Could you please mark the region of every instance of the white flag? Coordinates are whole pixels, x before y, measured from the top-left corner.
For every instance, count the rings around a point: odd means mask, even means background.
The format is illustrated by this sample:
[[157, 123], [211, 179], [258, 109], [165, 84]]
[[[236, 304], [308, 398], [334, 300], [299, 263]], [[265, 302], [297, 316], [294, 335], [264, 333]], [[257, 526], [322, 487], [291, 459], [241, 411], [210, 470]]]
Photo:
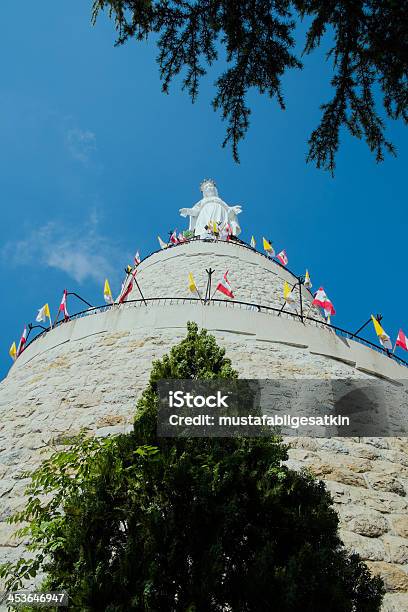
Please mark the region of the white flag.
[[306, 270], [306, 271], [304, 283], [305, 288], [311, 289], [312, 287], [312, 285], [309, 273], [307, 269]]
[[36, 318], [36, 322], [45, 322], [48, 317], [50, 320], [50, 312], [48, 303], [38, 310], [38, 313]]

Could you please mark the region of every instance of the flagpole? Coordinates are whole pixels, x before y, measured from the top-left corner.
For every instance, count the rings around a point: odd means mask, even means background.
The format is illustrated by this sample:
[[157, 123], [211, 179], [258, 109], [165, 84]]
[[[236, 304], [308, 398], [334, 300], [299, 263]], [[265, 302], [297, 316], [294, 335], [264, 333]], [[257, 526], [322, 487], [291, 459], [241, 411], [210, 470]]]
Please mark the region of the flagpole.
[[28, 332], [26, 336], [26, 342], [23, 344], [25, 345], [30, 335], [31, 331], [33, 327], [32, 324], [28, 324]]
[[304, 323], [303, 316], [303, 311], [302, 292], [302, 277], [298, 277], [299, 287], [300, 306], [300, 312], [301, 322]]
[[77, 293], [73, 292], [67, 292], [66, 296], [71, 295], [72, 295], [76, 297], [91, 308], [95, 308], [95, 307], [80, 296]]
[[135, 275], [132, 274], [133, 278], [143, 300], [145, 305], [147, 306], [147, 303], [144, 297], [140, 287], [136, 279]]
[[[371, 321], [372, 320], [371, 317], [356, 331], [356, 332], [352, 334], [352, 337], [354, 337], [358, 335]], [[380, 323], [382, 319], [383, 318], [381, 314], [377, 314], [375, 318]]]
[[55, 326], [58, 321], [60, 312], [61, 312], [60, 308], [59, 307], [57, 314], [57, 315], [54, 321], [53, 327], [55, 327]]
[[[206, 271], [208, 275], [208, 279], [206, 293], [205, 301], [207, 301], [209, 302], [213, 297], [215, 293], [215, 290], [213, 296], [211, 296], [211, 279], [212, 275], [215, 271], [216, 270], [212, 270], [211, 267], [208, 269], [206, 269]], [[208, 299], [207, 296], [207, 292], [208, 294]]]
[[209, 281], [209, 274], [207, 269], [205, 270], [207, 273], [207, 283], [205, 293], [204, 304], [206, 304], [207, 300], [208, 291]]
[[214, 297], [216, 290], [214, 292], [212, 296], [210, 297], [211, 292], [212, 276], [212, 275], [215, 271], [216, 270], [212, 270], [210, 266], [209, 277], [209, 302]]
[[[277, 316], [279, 317], [280, 315], [283, 311], [287, 303], [285, 299], [284, 302]], [[293, 291], [296, 286], [297, 286], [298, 282], [296, 282], [293, 286], [291, 290], [291, 292]]]
[[199, 291], [196, 285], [196, 292], [198, 295], [201, 303], [203, 304], [203, 300], [202, 299]]

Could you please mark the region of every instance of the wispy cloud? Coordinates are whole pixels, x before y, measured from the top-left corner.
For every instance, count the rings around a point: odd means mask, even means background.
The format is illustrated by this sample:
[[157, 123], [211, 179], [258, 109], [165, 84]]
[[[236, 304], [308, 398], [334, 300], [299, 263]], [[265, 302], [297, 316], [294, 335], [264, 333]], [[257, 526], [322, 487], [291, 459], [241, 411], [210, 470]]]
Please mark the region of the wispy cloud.
[[2, 259], [15, 266], [26, 265], [31, 263], [61, 270], [80, 283], [90, 279], [100, 283], [102, 278], [116, 274], [119, 264], [125, 261], [124, 251], [115, 245], [98, 231], [98, 214], [94, 211], [87, 222], [78, 227], [67, 227], [64, 223], [53, 221], [31, 231], [26, 238], [16, 242], [6, 244], [1, 251]]
[[78, 128], [71, 128], [66, 130], [65, 135], [65, 140], [68, 150], [72, 157], [83, 164], [87, 164], [90, 160], [92, 154], [96, 149], [96, 136], [91, 130], [82, 130]]

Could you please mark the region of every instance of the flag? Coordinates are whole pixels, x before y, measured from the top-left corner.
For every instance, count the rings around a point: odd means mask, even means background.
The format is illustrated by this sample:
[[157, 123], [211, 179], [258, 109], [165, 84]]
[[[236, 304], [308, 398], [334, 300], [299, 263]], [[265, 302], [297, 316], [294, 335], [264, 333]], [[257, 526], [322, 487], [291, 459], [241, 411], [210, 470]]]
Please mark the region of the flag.
[[104, 299], [107, 304], [111, 304], [113, 303], [113, 299], [110, 286], [108, 280], [109, 279], [105, 279], [104, 288]]
[[118, 300], [118, 303], [121, 304], [125, 302], [128, 296], [132, 290], [133, 288], [133, 281], [132, 278], [126, 288], [124, 288], [125, 284], [124, 282], [124, 286], [122, 287], [122, 291], [120, 296]]
[[387, 349], [392, 349], [392, 344], [390, 338], [386, 333], [380, 324], [377, 320], [373, 315], [371, 315], [371, 319], [372, 319], [375, 331], [382, 346]]
[[188, 279], [189, 288], [191, 292], [198, 292], [197, 287], [192, 273], [190, 271]]
[[17, 355], [16, 343], [14, 341], [9, 350], [9, 354], [10, 356], [15, 362]]
[[139, 251], [137, 251], [134, 257], [134, 262], [136, 267], [141, 261]]
[[170, 236], [170, 241], [174, 244], [178, 244], [179, 241], [178, 240], [176, 230], [174, 230], [172, 234]]
[[26, 326], [25, 326], [17, 349], [16, 356], [17, 357], [23, 352], [27, 337], [27, 330]]
[[168, 247], [168, 244], [163, 241], [160, 236], [156, 237], [158, 238], [159, 244], [162, 250], [163, 249], [164, 249]]
[[264, 238], [263, 239], [263, 249], [268, 253], [269, 257], [273, 257], [275, 256], [275, 252], [272, 245], [269, 241]]
[[256, 242], [254, 236], [251, 237], [250, 245], [254, 250], [256, 247]]
[[51, 319], [49, 307], [48, 303], [46, 303], [43, 307], [38, 310], [38, 313], [36, 318], [36, 322], [45, 322], [47, 317], [48, 317], [51, 327]]
[[219, 238], [223, 240], [228, 240], [228, 233], [225, 225], [222, 225], [219, 230]]
[[408, 351], [408, 338], [407, 338], [402, 330], [403, 329], [400, 329], [397, 336], [396, 345], [400, 347], [406, 351]]
[[232, 288], [229, 282], [227, 275], [228, 275], [228, 271], [227, 270], [223, 276], [223, 279], [219, 282], [217, 286], [216, 291], [219, 291], [228, 297], [234, 299], [234, 295], [232, 291]]
[[287, 281], [285, 281], [284, 285], [283, 294], [284, 298], [287, 303], [293, 303], [294, 301], [294, 297], [291, 289]]
[[306, 270], [304, 284], [305, 287], [309, 289], [313, 288], [312, 287], [312, 285], [309, 273], [307, 269]]
[[218, 234], [218, 227], [217, 222], [213, 221], [212, 222], [212, 230], [214, 234]]
[[329, 319], [331, 315], [335, 315], [336, 313], [333, 305], [327, 296], [323, 288], [321, 286], [316, 293], [312, 302], [312, 305], [318, 306], [323, 308], [326, 317]]
[[63, 294], [59, 308], [59, 312], [63, 312], [65, 320], [68, 320], [69, 318], [69, 314], [67, 310], [66, 297], [67, 299], [67, 290], [65, 289], [63, 293]]
[[285, 266], [288, 264], [288, 260], [287, 255], [285, 250], [283, 250], [277, 255], [277, 259], [281, 262], [280, 263]]
[[126, 278], [122, 284], [121, 291], [119, 298], [117, 302], [118, 303], [120, 304], [125, 302], [128, 296], [132, 290], [133, 288], [133, 281], [135, 278], [137, 273], [137, 269], [132, 270], [132, 266], [128, 265], [125, 270], [127, 274], [132, 276], [132, 278], [126, 287], [126, 284], [128, 277]]
[[232, 235], [232, 229], [229, 223], [227, 221], [224, 226], [222, 228], [220, 232], [220, 238], [224, 240], [229, 240], [231, 235]]
[[177, 240], [178, 238], [178, 242], [182, 243], [187, 241], [186, 237], [180, 232], [178, 235]]

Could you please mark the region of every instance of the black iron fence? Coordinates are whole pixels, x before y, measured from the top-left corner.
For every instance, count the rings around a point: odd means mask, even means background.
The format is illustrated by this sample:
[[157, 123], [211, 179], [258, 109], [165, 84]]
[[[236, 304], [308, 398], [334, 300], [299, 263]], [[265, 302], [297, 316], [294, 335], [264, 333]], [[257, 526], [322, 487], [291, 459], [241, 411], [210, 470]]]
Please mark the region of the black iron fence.
[[[305, 324], [327, 329], [331, 332], [344, 338], [354, 340], [372, 349], [384, 354], [400, 364], [408, 367], [408, 362], [407, 362], [381, 346], [375, 344], [351, 332], [313, 317], [303, 315], [289, 311], [283, 311], [279, 308], [235, 300], [227, 300], [215, 298], [209, 300], [205, 303], [205, 307], [210, 306], [215, 306], [246, 310], [278, 316], [282, 318], [298, 320]], [[58, 321], [54, 328], [76, 319], [104, 312], [109, 310], [133, 307], [141, 307], [145, 308], [156, 305], [168, 305], [203, 304], [201, 299], [194, 297], [156, 297], [151, 298], [132, 300], [127, 301], [122, 304], [103, 305], [89, 308], [74, 314], [70, 317], [69, 321]], [[36, 340], [53, 330], [49, 329], [44, 329], [27, 343], [25, 349]]]

